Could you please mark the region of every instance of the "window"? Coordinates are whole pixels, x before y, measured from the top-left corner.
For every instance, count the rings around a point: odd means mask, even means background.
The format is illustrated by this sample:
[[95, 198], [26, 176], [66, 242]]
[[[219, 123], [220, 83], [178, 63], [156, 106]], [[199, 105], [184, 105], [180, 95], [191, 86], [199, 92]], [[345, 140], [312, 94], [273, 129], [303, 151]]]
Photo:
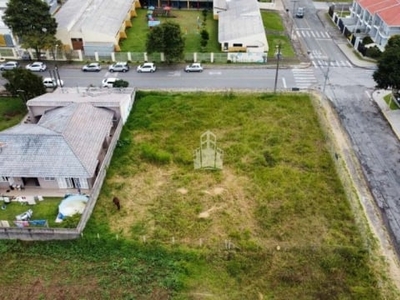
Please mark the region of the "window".
[[1, 176], [0, 177], [0, 182], [8, 182], [9, 177]]
[[53, 177], [45, 177], [44, 180], [47, 181], [53, 181], [56, 179]]
[[233, 47], [242, 47], [243, 45], [244, 44], [235, 43], [234, 42]]

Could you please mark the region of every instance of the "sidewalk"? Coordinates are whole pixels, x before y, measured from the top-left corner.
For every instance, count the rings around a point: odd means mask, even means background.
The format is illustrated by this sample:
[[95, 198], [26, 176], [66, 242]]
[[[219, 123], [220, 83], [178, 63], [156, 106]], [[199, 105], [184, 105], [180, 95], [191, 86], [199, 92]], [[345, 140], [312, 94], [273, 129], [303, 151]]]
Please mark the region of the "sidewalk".
[[[391, 90], [375, 90], [371, 96], [371, 100], [375, 101], [379, 107], [382, 113], [390, 125], [393, 131], [400, 141], [400, 109], [396, 110], [391, 110], [389, 106], [384, 99], [385, 96], [391, 93]], [[355, 52], [355, 49], [349, 46], [350, 45], [346, 38], [344, 37], [335, 41], [338, 47], [351, 63], [355, 66], [360, 68], [371, 69], [373, 70], [377, 68], [376, 63], [365, 59], [360, 58]], [[325, 20], [324, 15], [325, 14], [324, 9], [320, 9], [322, 10], [318, 10], [317, 14], [322, 23]], [[331, 24], [324, 24], [327, 26], [334, 26]], [[334, 29], [338, 30], [337, 28]]]
[[374, 69], [376, 68], [376, 64], [377, 63], [366, 60], [360, 58], [354, 53], [355, 49], [351, 48], [348, 43], [336, 43], [339, 48], [351, 63], [356, 66], [361, 68]]
[[377, 90], [372, 93], [372, 99], [377, 103], [380, 108], [382, 113], [385, 117], [391, 126], [394, 133], [395, 133], [399, 140], [400, 140], [400, 109], [394, 110], [390, 109], [389, 106], [384, 99], [385, 96], [391, 93], [391, 91], [389, 90]]
[[[391, 93], [391, 90], [376, 90], [371, 94], [371, 99], [376, 102], [380, 109], [382, 113], [390, 125], [393, 131], [400, 141], [400, 109], [394, 110], [391, 109], [384, 99], [385, 96]], [[355, 54], [353, 49], [346, 44], [341, 43], [337, 45], [345, 55], [352, 64], [356, 66], [361, 68], [372, 69], [376, 69], [376, 64], [372, 62], [365, 60], [361, 59]]]

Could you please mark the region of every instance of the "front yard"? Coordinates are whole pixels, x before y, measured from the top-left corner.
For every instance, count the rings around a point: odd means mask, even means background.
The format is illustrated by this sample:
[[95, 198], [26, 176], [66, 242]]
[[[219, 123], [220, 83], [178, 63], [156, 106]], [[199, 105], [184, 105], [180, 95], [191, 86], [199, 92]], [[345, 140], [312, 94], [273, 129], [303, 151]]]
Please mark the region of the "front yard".
[[[173, 17], [157, 17], [162, 22], [172, 21], [179, 24], [184, 35], [185, 39], [185, 53], [202, 52], [208, 52], [221, 53], [221, 47], [218, 41], [218, 21], [213, 19], [212, 12], [208, 12], [205, 24], [205, 28], [209, 32], [210, 38], [206, 48], [202, 50], [200, 44], [200, 30], [198, 17], [201, 23], [203, 19], [202, 11], [180, 10], [174, 10], [170, 12]], [[274, 57], [275, 53], [275, 48], [279, 43], [282, 47], [282, 53], [285, 58], [295, 58], [295, 53], [293, 49], [289, 38], [286, 32], [279, 13], [268, 11], [261, 11], [261, 14], [266, 32], [270, 50], [268, 54], [269, 57]], [[147, 35], [149, 31], [146, 15], [147, 9], [137, 9], [137, 17], [132, 19], [132, 27], [127, 30], [127, 38], [120, 43], [121, 51], [126, 52], [145, 52]]]

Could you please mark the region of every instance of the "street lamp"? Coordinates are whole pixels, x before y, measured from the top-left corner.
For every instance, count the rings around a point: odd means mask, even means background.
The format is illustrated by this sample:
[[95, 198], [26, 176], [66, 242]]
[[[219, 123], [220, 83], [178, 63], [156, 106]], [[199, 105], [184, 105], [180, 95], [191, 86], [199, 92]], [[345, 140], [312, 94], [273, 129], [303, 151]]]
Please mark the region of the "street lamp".
[[281, 56], [281, 44], [279, 43], [276, 47], [276, 56], [277, 60], [276, 71], [275, 78], [274, 89], [274, 93], [276, 93], [278, 77], [279, 65], [280, 60]]

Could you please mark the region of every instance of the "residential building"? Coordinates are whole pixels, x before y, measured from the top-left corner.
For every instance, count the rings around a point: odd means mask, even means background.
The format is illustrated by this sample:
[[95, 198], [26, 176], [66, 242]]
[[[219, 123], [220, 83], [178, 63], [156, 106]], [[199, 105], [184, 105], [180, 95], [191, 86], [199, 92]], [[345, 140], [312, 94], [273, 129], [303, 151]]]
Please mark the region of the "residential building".
[[394, 35], [400, 34], [400, 0], [355, 0], [350, 9], [351, 14], [346, 23], [346, 28], [351, 32], [355, 34], [360, 34], [369, 35], [376, 45], [383, 50], [390, 38]]
[[110, 145], [114, 140], [120, 138], [115, 129], [121, 127], [128, 117], [134, 101], [135, 94], [134, 89], [103, 89], [80, 90], [74, 89], [59, 89], [52, 93], [48, 93], [28, 101], [29, 118], [20, 124], [0, 132], [0, 188], [6, 189], [13, 188], [58, 189], [71, 189], [75, 188], [90, 190], [94, 184]]
[[257, 0], [217, 0], [214, 5], [214, 16], [218, 21], [218, 40], [221, 45], [221, 50], [227, 52], [268, 52], [268, 44], [259, 6]]
[[111, 1], [105, 0], [68, 0], [54, 16], [58, 24], [57, 34], [56, 36], [67, 48], [75, 50], [84, 50], [87, 55], [93, 54], [96, 52], [100, 54], [104, 53], [108, 53], [120, 50], [119, 45], [120, 38], [126, 38], [126, 28], [132, 26], [131, 22], [131, 18], [136, 16], [136, 8], [141, 6], [139, 0], [115, 0]]

